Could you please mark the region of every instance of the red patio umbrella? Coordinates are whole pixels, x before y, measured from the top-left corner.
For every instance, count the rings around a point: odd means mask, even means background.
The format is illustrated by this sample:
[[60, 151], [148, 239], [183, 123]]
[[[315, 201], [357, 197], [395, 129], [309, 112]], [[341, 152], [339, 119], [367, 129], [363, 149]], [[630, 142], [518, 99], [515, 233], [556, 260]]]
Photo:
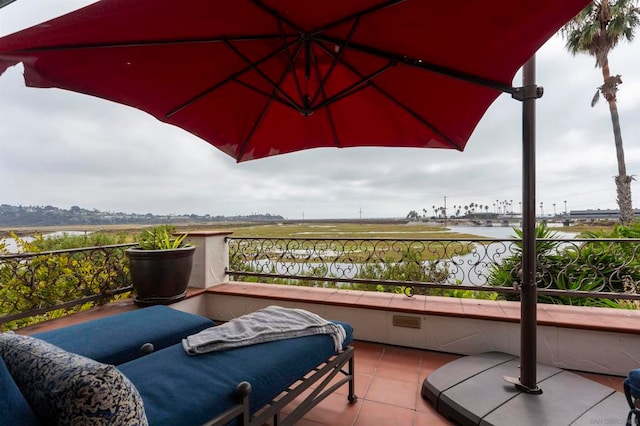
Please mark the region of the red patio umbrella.
[[440, 0], [325, 0], [316, 2], [299, 0], [104, 0], [72, 13], [0, 39], [0, 73], [20, 62], [24, 64], [26, 85], [34, 87], [56, 87], [97, 96], [144, 110], [159, 120], [184, 128], [240, 161], [320, 147], [382, 146], [462, 149], [487, 108], [503, 92], [524, 102], [523, 199], [524, 236], [522, 293], [521, 376], [518, 383], [526, 392], [536, 393], [536, 340], [534, 99], [542, 94], [535, 84], [533, 65], [526, 67], [524, 88], [511, 87], [515, 73], [551, 35], [588, 4], [590, 0], [505, 0], [444, 2]]
[[327, 0], [320, 2], [293, 0], [193, 0], [178, 2], [171, 0], [104, 0], [72, 13], [0, 39], [0, 72], [22, 61], [28, 87], [56, 87], [101, 97], [146, 111], [160, 120], [184, 128], [240, 161], [318, 147], [391, 146], [462, 149], [489, 105], [503, 92], [513, 93], [511, 82], [515, 73], [556, 30], [588, 2], [584, 0], [509, 0], [448, 2], [419, 0]]

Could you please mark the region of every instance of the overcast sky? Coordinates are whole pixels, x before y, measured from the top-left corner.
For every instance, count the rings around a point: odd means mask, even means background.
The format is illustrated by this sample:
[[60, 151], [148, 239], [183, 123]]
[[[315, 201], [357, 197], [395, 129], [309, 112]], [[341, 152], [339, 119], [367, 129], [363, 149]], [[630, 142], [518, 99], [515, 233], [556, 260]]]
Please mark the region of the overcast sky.
[[[240, 163], [187, 132], [161, 122], [141, 111], [96, 98], [56, 89], [25, 89], [20, 65], [0, 76], [0, 203], [16, 205], [50, 205], [65, 208], [75, 205], [85, 208], [129, 213], [230, 215], [258, 213], [279, 214], [290, 219], [401, 217], [410, 211], [442, 205], [446, 195], [448, 207], [476, 203], [493, 206], [496, 200], [512, 200], [517, 213], [521, 196], [521, 104], [505, 94], [498, 98], [477, 127], [465, 151], [397, 148], [317, 149]], [[537, 77], [546, 94], [538, 101], [537, 154], [537, 207], [542, 201], [545, 214], [562, 211], [575, 209], [616, 208], [614, 178], [617, 168], [610, 116], [605, 101], [591, 109], [589, 102], [601, 80], [600, 70], [594, 68], [591, 56], [573, 57], [564, 50], [562, 39], [553, 38], [537, 53]], [[610, 56], [611, 73], [623, 75], [618, 101], [628, 174], [640, 176], [640, 41], [619, 46]], [[0, 35], [5, 35], [84, 6], [92, 1], [60, 0], [19, 0], [0, 10]], [[634, 207], [640, 207], [640, 181], [632, 185]], [[519, 73], [513, 85], [521, 85]]]

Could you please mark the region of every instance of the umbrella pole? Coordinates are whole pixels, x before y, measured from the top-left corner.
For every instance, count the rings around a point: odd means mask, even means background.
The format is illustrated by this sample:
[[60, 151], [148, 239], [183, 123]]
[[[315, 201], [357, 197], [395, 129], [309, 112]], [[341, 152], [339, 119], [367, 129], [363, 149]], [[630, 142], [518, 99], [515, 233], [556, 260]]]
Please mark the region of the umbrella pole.
[[535, 193], [536, 187], [535, 174], [536, 170], [535, 155], [535, 123], [536, 119], [535, 100], [542, 95], [542, 88], [536, 87], [535, 62], [535, 55], [524, 65], [523, 72], [523, 193], [523, 242], [522, 265], [521, 302], [521, 322], [520, 383], [516, 386], [525, 392], [535, 394], [543, 393], [536, 383], [537, 379], [536, 369], [537, 359], [537, 310], [536, 261], [536, 240]]

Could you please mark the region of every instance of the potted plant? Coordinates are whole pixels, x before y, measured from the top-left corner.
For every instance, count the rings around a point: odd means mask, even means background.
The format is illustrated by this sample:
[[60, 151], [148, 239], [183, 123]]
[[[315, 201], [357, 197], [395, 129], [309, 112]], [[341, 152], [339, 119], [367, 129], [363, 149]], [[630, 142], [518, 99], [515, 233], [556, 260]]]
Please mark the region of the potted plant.
[[142, 305], [169, 304], [184, 298], [191, 273], [193, 257], [196, 247], [183, 242], [188, 234], [174, 235], [175, 227], [168, 225], [159, 225], [143, 231], [138, 240], [138, 246], [127, 249], [126, 253], [129, 260], [135, 302]]

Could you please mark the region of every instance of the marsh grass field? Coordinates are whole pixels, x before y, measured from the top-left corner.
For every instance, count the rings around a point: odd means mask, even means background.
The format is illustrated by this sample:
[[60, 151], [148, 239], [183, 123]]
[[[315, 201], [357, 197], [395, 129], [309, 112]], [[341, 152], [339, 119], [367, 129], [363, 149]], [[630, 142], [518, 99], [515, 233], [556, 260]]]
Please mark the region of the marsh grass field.
[[[402, 224], [394, 223], [318, 223], [240, 223], [233, 223], [181, 225], [176, 225], [177, 232], [207, 231], [230, 231], [234, 237], [309, 238], [383, 238], [400, 239], [423, 238], [474, 238], [478, 235], [453, 233], [445, 227], [415, 223]], [[0, 229], [0, 236], [8, 235], [10, 231], [20, 235], [31, 235], [37, 232], [43, 234], [55, 232], [89, 232], [122, 233], [134, 236], [148, 226], [140, 225], [103, 225], [95, 226], [88, 225], [82, 226], [23, 227], [14, 229]]]
[[296, 238], [374, 238], [397, 239], [419, 239], [446, 238], [461, 239], [479, 237], [476, 235], [455, 233], [444, 227], [422, 224], [392, 224], [328, 223], [323, 223], [303, 224], [276, 224], [247, 226], [232, 228], [234, 237]]
[[[482, 238], [478, 235], [458, 233], [441, 226], [418, 223], [347, 223], [343, 222], [323, 223], [232, 223], [205, 225], [176, 225], [176, 232], [211, 231], [231, 231], [234, 238], [263, 238], [273, 240], [300, 239], [299, 249], [309, 251], [335, 252], [350, 257], [351, 261], [362, 262], [373, 256], [383, 256], [391, 260], [396, 260], [404, 254], [396, 250], [390, 250], [388, 244], [383, 245], [374, 243], [376, 239], [395, 240], [413, 240], [436, 239], [452, 240]], [[67, 232], [76, 234], [77, 244], [82, 244], [82, 238], [77, 236], [77, 232], [87, 232], [95, 236], [99, 233], [118, 235], [118, 242], [135, 242], [144, 226], [116, 225], [115, 226], [47, 227], [29, 229], [23, 228], [12, 231], [21, 236], [29, 236], [35, 233], [45, 234], [55, 232], [62, 235]], [[407, 241], [402, 246], [415, 249], [421, 254], [422, 260], [430, 260], [456, 254], [466, 254], [473, 245], [454, 242], [442, 244], [425, 249], [424, 243]], [[358, 239], [372, 240], [367, 242], [357, 242]], [[282, 240], [275, 245], [282, 246]], [[327, 243], [322, 239], [331, 239]], [[10, 230], [5, 230], [7, 237]]]
[[[176, 224], [176, 230], [180, 232], [201, 231], [231, 231], [233, 237], [294, 238], [374, 238], [397, 239], [418, 239], [449, 238], [453, 239], [482, 238], [480, 229], [478, 234], [454, 232], [443, 226], [412, 222], [407, 223], [389, 222], [374, 223], [370, 222], [339, 222], [327, 221], [326, 223], [320, 222], [298, 223], [251, 223], [243, 222], [233, 223], [191, 224]], [[9, 236], [11, 231], [20, 236], [27, 236], [35, 233], [46, 234], [56, 232], [100, 232], [130, 235], [131, 241], [148, 225], [128, 225], [89, 225], [77, 226], [71, 225], [38, 227], [0, 228], [0, 238]], [[554, 230], [578, 233], [585, 231], [605, 231], [613, 229], [613, 225], [609, 224], [601, 225], [590, 225], [580, 224], [575, 226], [565, 227], [555, 227]]]
[[[309, 223], [287, 224], [248, 224], [228, 225], [220, 227], [203, 228], [207, 230], [216, 229], [233, 231], [232, 236], [237, 237], [292, 238], [368, 238], [403, 239], [431, 239], [450, 238], [454, 240], [461, 239], [472, 239], [485, 238], [482, 234], [482, 228], [478, 227], [478, 234], [470, 233], [460, 233], [443, 226], [411, 222], [406, 224], [390, 223]], [[566, 227], [554, 227], [553, 230], [574, 233], [589, 231], [609, 231], [613, 229], [613, 225], [581, 225]]]

